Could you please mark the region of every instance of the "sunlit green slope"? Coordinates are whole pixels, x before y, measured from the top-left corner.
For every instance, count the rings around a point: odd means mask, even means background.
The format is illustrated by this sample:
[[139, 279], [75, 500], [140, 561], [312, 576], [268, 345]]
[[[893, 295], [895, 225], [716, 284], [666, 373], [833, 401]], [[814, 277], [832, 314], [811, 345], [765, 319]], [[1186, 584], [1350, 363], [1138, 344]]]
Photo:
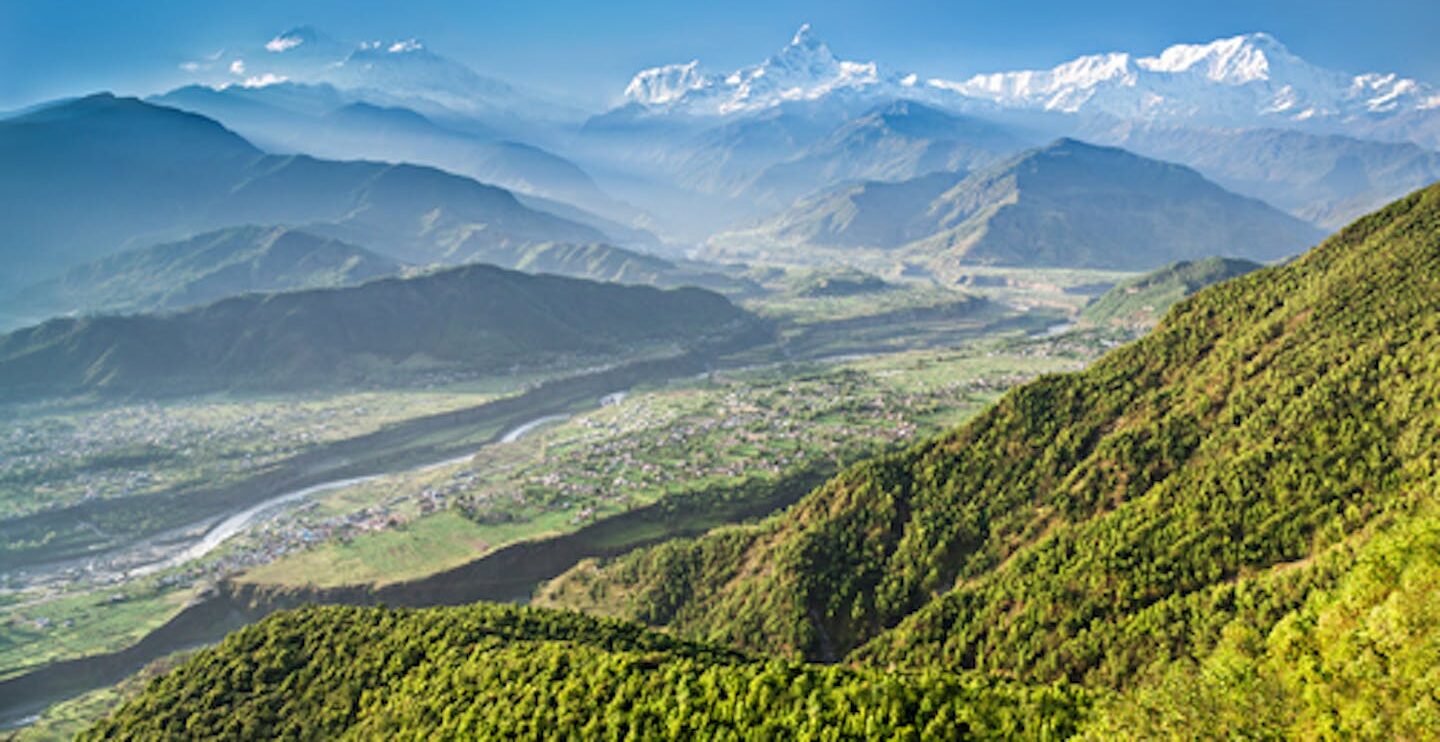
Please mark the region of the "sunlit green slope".
[[81, 738], [98, 740], [215, 739], [794, 739], [875, 739], [1059, 738], [1073, 731], [1086, 698], [1074, 689], [994, 684], [945, 674], [899, 674], [754, 659], [676, 639], [630, 624], [553, 611], [485, 605], [412, 611], [328, 607], [283, 613], [240, 631], [153, 683], [145, 692]]
[[[1424, 663], [1402, 666], [1381, 658], [1375, 674], [1356, 670], [1371, 624], [1343, 604], [1352, 593], [1381, 611], [1401, 610], [1425, 591], [1377, 597], [1354, 560], [1338, 558], [1397, 528], [1420, 528], [1417, 513], [1433, 503], [1440, 464], [1440, 187], [1431, 187], [1363, 219], [1294, 262], [1216, 285], [1178, 304], [1149, 337], [1114, 352], [1082, 373], [1044, 378], [1013, 392], [968, 426], [899, 454], [857, 465], [771, 520], [637, 552], [606, 565], [584, 565], [549, 586], [543, 601], [612, 613], [750, 650], [874, 665], [971, 669], [1032, 681], [1075, 680], [1097, 688], [1125, 688], [1176, 663], [1207, 657], [1230, 627], [1268, 640], [1283, 667], [1288, 636], [1302, 636], [1318, 654], [1314, 671], [1291, 668], [1295, 697], [1342, 669], [1357, 675], [1288, 710], [1300, 729], [1358, 698], [1434, 698], [1434, 669]], [[1416, 619], [1384, 635], [1404, 646], [1383, 656], [1416, 656], [1437, 640], [1434, 610], [1415, 608]], [[1439, 563], [1432, 541], [1412, 552], [1414, 580], [1427, 585]]]

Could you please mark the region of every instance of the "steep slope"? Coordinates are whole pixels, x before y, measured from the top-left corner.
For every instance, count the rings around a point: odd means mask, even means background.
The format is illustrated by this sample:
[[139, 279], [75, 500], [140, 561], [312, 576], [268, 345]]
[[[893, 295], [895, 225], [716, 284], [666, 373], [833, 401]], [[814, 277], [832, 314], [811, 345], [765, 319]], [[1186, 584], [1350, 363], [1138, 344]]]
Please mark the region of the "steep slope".
[[237, 294], [356, 284], [374, 278], [397, 274], [403, 266], [394, 260], [342, 242], [283, 227], [242, 226], [211, 232], [185, 240], [122, 252], [66, 271], [59, 279], [26, 289], [16, 298], [25, 305], [47, 307], [54, 313], [176, 308], [206, 303]]
[[1084, 307], [1080, 316], [1082, 322], [1099, 325], [1112, 325], [1134, 328], [1149, 328], [1177, 302], [1205, 287], [1260, 269], [1262, 265], [1250, 261], [1221, 258], [1208, 258], [1202, 260], [1177, 262], [1147, 274], [1122, 282]]
[[747, 322], [747, 316], [720, 296], [698, 289], [663, 290], [517, 273], [485, 265], [473, 265], [407, 279], [382, 279], [356, 287], [244, 296], [172, 314], [57, 319], [0, 337], [0, 394], [22, 398], [85, 391], [160, 394], [234, 388], [292, 388], [383, 381], [393, 377], [425, 372], [478, 373], [611, 356], [648, 345], [684, 343], [733, 330]]
[[1320, 238], [1323, 232], [1258, 201], [1231, 194], [1187, 168], [1140, 157], [1118, 149], [1098, 147], [1071, 140], [1062, 140], [963, 182], [931, 204], [922, 223], [925, 235], [910, 247], [919, 253], [942, 253], [945, 259], [1000, 264], [1133, 269], [1149, 269], [1168, 262], [1218, 255], [1268, 261], [1295, 254]]
[[[1433, 692], [1440, 682], [1433, 658], [1440, 653], [1440, 612], [1433, 598], [1440, 589], [1440, 517], [1431, 498], [1414, 516], [1325, 552], [1298, 577], [1277, 569], [1233, 596], [1254, 604], [1306, 588], [1302, 581], [1320, 576], [1339, 575], [1307, 595], [1300, 606], [1276, 622], [1264, 612], [1253, 618], [1237, 618], [1222, 630], [1214, 647], [1197, 658], [1158, 664], [1134, 689], [1111, 701], [1085, 725], [1088, 739], [1222, 738], [1227, 737], [1314, 739], [1427, 739], [1440, 727], [1440, 701]], [[1222, 588], [1207, 598], [1223, 601], [1231, 597]]]
[[421, 610], [325, 607], [281, 613], [229, 636], [220, 646], [202, 651], [79, 738], [117, 740], [168, 738], [286, 739], [526, 739], [793, 738], [860, 739], [917, 737], [946, 740], [1062, 736], [1073, 731], [1087, 700], [1072, 689], [990, 686], [955, 676], [886, 675], [879, 672], [762, 661], [670, 637], [629, 624], [537, 609], [479, 605]]
[[56, 105], [0, 123], [0, 197], [11, 207], [0, 213], [0, 256], [6, 261], [0, 279], [24, 284], [56, 275], [65, 268], [133, 246], [231, 226], [265, 223], [298, 226], [416, 263], [473, 260], [489, 247], [557, 241], [601, 242], [604, 236], [593, 229], [521, 206], [510, 192], [430, 168], [369, 162], [333, 162], [303, 156], [268, 156], [210, 119], [172, 109], [102, 94]]
[[[585, 564], [550, 585], [541, 602], [609, 612], [742, 648], [887, 666], [942, 666], [1043, 681], [1064, 678], [1119, 689], [1142, 681], [1145, 668], [1208, 655], [1229, 623], [1263, 637], [1290, 629], [1362, 641], [1346, 624], [1316, 627], [1311, 617], [1347, 590], [1351, 563], [1342, 555], [1433, 520], [1440, 477], [1440, 391], [1440, 186], [1431, 186], [1351, 225], [1298, 260], [1209, 287], [1175, 306], [1151, 335], [1108, 355], [1084, 372], [1043, 378], [1012, 392], [971, 424], [901, 453], [857, 465], [770, 520], [648, 549], [603, 565]], [[1348, 696], [1422, 692], [1434, 669], [1423, 666], [1388, 666], [1383, 677], [1352, 676]], [[1417, 614], [1413, 650], [1440, 641], [1440, 621]], [[1422, 550], [1416, 578], [1434, 573], [1440, 553]], [[1323, 721], [1312, 709], [1296, 723]], [[1341, 702], [1306, 696], [1316, 707]]]
[[1317, 229], [1260, 202], [1231, 194], [1187, 168], [1143, 158], [1121, 150], [1062, 139], [1048, 146], [1029, 151], [963, 179], [930, 198], [924, 198], [946, 181], [944, 173], [894, 184], [862, 184], [812, 198], [754, 228], [718, 236], [711, 241], [718, 249], [764, 251], [765, 246], [820, 248], [865, 247], [899, 251], [907, 257], [947, 265], [968, 263], [1036, 267], [1071, 267], [1148, 270], [1169, 262], [1220, 255], [1268, 261], [1291, 255], [1321, 236]]

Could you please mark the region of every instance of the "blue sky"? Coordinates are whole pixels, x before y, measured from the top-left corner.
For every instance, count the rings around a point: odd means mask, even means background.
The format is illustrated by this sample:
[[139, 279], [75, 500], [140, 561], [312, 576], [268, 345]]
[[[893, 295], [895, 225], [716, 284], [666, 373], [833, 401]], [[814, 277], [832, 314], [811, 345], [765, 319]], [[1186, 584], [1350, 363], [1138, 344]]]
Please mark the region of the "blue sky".
[[1150, 53], [1178, 41], [1199, 41], [1251, 31], [1269, 31], [1310, 62], [1350, 71], [1393, 71], [1440, 84], [1440, 48], [1433, 40], [1440, 23], [1440, 3], [1433, 0], [1249, 0], [1037, 2], [906, 0], [888, 2], [737, 0], [715, 3], [554, 0], [441, 2], [433, 0], [0, 0], [0, 109], [104, 88], [129, 93], [154, 92], [186, 81], [179, 63], [243, 42], [257, 43], [288, 27], [309, 23], [336, 37], [350, 39], [418, 37], [439, 53], [467, 62], [481, 72], [599, 106], [615, 97], [636, 68], [699, 57], [708, 68], [725, 69], [757, 61], [784, 43], [799, 24], [808, 21], [842, 58], [880, 61], [886, 68], [954, 79], [990, 70], [1049, 66], [1082, 53], [1116, 50]]

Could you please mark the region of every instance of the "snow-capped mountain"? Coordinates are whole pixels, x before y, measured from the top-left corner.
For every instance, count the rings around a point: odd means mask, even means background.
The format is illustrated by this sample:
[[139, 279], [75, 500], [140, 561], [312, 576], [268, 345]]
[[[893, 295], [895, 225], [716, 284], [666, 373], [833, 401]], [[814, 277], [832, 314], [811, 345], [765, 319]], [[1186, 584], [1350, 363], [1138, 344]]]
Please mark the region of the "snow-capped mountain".
[[789, 100], [810, 100], [836, 95], [864, 98], [910, 98], [959, 111], [1006, 109], [1159, 122], [1236, 126], [1283, 125], [1326, 128], [1371, 127], [1376, 120], [1409, 115], [1440, 115], [1440, 89], [1396, 74], [1351, 74], [1322, 68], [1299, 58], [1268, 33], [1252, 33], [1201, 44], [1176, 44], [1151, 57], [1119, 52], [1083, 56], [1050, 69], [981, 74], [962, 81], [923, 78], [915, 74], [883, 73], [877, 64], [839, 60], [806, 26], [778, 53], [759, 64], [726, 74], [706, 72], [697, 61], [642, 70], [625, 89], [625, 103], [658, 113], [675, 112], [696, 115], [731, 115], [758, 111]]
[[1158, 55], [1137, 57], [1121, 52], [1084, 56], [1050, 69], [982, 74], [961, 82], [927, 80], [930, 87], [1015, 108], [1113, 116], [1126, 119], [1157, 120], [1189, 119], [1241, 124], [1280, 119], [1298, 122], [1330, 120], [1338, 121], [1440, 107], [1440, 92], [1416, 81], [1393, 74], [1352, 75], [1315, 66], [1298, 57], [1268, 33], [1253, 33], [1200, 44], [1182, 44], [1169, 47]]
[[417, 97], [426, 98], [457, 111], [469, 111], [522, 104], [521, 97], [513, 87], [499, 80], [482, 76], [467, 66], [433, 52], [416, 39], [403, 39], [388, 42], [374, 41], [362, 43], [338, 63], [328, 66], [321, 74], [322, 80], [342, 88], [375, 90], [398, 97]]
[[839, 60], [826, 44], [816, 38], [807, 23], [795, 33], [789, 44], [761, 63], [725, 74], [704, 71], [697, 60], [684, 64], [674, 64], [644, 70], [634, 76], [624, 92], [625, 103], [698, 115], [725, 115], [756, 111], [787, 101], [814, 99], [840, 92], [880, 95], [902, 86], [901, 78], [883, 78], [876, 63]]
[[310, 26], [301, 26], [276, 34], [263, 43], [246, 44], [220, 58], [182, 65], [199, 82], [216, 88], [231, 85], [262, 87], [286, 82], [332, 86], [338, 89], [363, 93], [368, 100], [388, 105], [401, 104], [430, 113], [452, 112], [489, 118], [579, 119], [581, 112], [517, 89], [505, 82], [479, 74], [466, 65], [432, 51], [415, 38], [349, 42], [335, 39]]

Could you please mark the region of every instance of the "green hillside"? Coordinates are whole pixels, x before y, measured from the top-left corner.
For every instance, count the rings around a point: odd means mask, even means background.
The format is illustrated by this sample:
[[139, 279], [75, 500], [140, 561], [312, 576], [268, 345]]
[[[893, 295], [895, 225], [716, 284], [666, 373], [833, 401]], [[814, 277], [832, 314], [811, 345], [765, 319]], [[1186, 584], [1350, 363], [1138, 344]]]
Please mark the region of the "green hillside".
[[656, 633], [622, 621], [529, 609], [476, 607], [417, 611], [335, 608], [282, 613], [200, 653], [88, 733], [90, 739], [223, 738], [619, 737], [782, 738], [827, 734], [840, 738], [1301, 738], [1427, 739], [1440, 724], [1440, 603], [1440, 455], [1440, 189], [1438, 184], [1364, 218], [1297, 260], [1214, 285], [1175, 305], [1153, 332], [1078, 373], [1045, 377], [1015, 390], [963, 428], [850, 468], [777, 516], [579, 566], [537, 595], [540, 604], [575, 607], [668, 629]]
[[1087, 305], [1082, 311], [1080, 317], [1083, 322], [1099, 325], [1114, 325], [1136, 328], [1149, 328], [1175, 303], [1205, 287], [1262, 268], [1260, 264], [1244, 260], [1213, 257], [1200, 260], [1176, 262], [1150, 273], [1122, 282]]
[[[885, 667], [936, 667], [1037, 682], [1065, 680], [1131, 693], [1112, 712], [1148, 718], [1145, 704], [1165, 709], [1173, 731], [1185, 737], [1186, 719], [1277, 727], [1302, 738], [1310, 731], [1419, 738], [1436, 718], [1434, 647], [1440, 639], [1440, 617], [1425, 596], [1440, 566], [1434, 535], [1440, 442], [1440, 185], [1365, 217], [1296, 261], [1215, 285], [1176, 305], [1153, 333], [1076, 374], [1046, 377], [1011, 393], [969, 425], [901, 453], [857, 465], [772, 519], [633, 553], [605, 565], [585, 564], [550, 585], [542, 603], [584, 606], [748, 650]], [[1277, 695], [1271, 699], [1246, 692], [1246, 679]], [[1210, 674], [1194, 680], [1193, 662], [1202, 662]]]
[[419, 373], [503, 373], [513, 369], [608, 357], [653, 344], [685, 344], [700, 338], [727, 333], [750, 320], [720, 295], [693, 288], [666, 290], [519, 273], [484, 265], [472, 265], [415, 277], [382, 279], [354, 287], [242, 296], [174, 313], [58, 319], [0, 336], [0, 396], [31, 397], [89, 391], [160, 394], [240, 388], [299, 388], [384, 381]]
[[1086, 698], [1074, 689], [993, 684], [941, 673], [901, 674], [757, 659], [676, 639], [626, 623], [533, 609], [481, 605], [461, 608], [398, 610], [326, 607], [283, 613], [235, 633], [154, 683], [80, 740], [230, 739], [848, 739], [957, 739], [1062, 738], [1074, 730]]

